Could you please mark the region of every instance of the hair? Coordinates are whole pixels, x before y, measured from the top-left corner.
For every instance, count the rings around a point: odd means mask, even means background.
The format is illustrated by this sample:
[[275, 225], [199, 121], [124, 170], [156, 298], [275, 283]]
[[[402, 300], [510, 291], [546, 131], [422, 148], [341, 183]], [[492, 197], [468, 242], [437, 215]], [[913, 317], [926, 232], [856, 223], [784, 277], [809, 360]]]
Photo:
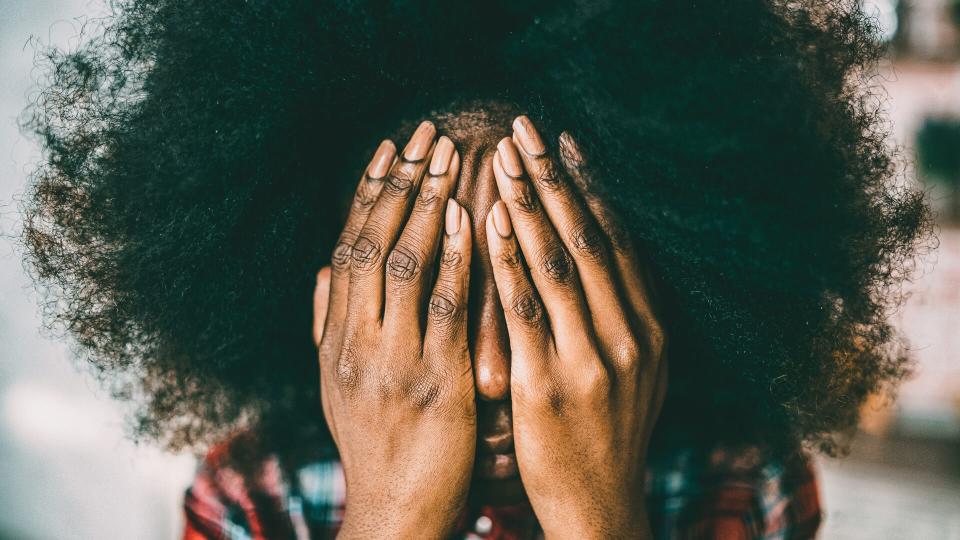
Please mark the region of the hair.
[[240, 428], [274, 435], [274, 445], [292, 444], [294, 433], [324, 430], [310, 327], [315, 270], [327, 263], [343, 217], [338, 202], [349, 196], [375, 143], [398, 126], [474, 100], [511, 103], [555, 134], [567, 128], [581, 141], [601, 195], [615, 208], [663, 290], [670, 343], [670, 392], [660, 424], [718, 439], [837, 449], [836, 434], [850, 430], [867, 395], [892, 388], [910, 364], [887, 317], [902, 299], [899, 286], [932, 236], [923, 194], [906, 182], [887, 138], [881, 99], [871, 81], [881, 53], [875, 23], [852, 1], [495, 1], [117, 0], [99, 32], [71, 51], [45, 47], [38, 54], [46, 75], [23, 123], [45, 149], [24, 201], [26, 259], [43, 289], [49, 324], [74, 336], [79, 353], [119, 395], [137, 404], [133, 433], [175, 448], [204, 445]]

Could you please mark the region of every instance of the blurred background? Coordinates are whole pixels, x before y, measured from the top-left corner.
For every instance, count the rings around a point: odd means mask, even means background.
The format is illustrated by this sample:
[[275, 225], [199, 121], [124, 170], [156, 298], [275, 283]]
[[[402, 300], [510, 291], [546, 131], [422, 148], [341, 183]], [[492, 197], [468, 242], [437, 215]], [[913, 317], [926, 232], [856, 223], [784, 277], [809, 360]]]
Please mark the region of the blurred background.
[[[34, 41], [72, 48], [84, 23], [106, 13], [103, 0], [0, 0], [0, 487], [0, 539], [174, 539], [181, 533], [180, 499], [192, 475], [194, 458], [134, 444], [125, 437], [123, 406], [112, 401], [71, 357], [69, 346], [42, 334], [37, 295], [25, 274], [14, 239], [18, 231], [18, 199], [38, 154], [35, 144], [20, 135], [16, 119], [35, 92]], [[895, 316], [917, 360], [916, 373], [902, 388], [895, 402], [878, 397], [866, 405], [863, 423], [848, 458], [818, 460], [825, 517], [821, 539], [960, 539], [960, 186], [960, 0], [865, 0], [865, 8], [876, 16], [891, 51], [877, 80], [888, 105], [895, 142], [903, 146], [911, 161], [910, 180], [924, 185], [938, 214], [940, 244], [907, 287], [910, 299]]]

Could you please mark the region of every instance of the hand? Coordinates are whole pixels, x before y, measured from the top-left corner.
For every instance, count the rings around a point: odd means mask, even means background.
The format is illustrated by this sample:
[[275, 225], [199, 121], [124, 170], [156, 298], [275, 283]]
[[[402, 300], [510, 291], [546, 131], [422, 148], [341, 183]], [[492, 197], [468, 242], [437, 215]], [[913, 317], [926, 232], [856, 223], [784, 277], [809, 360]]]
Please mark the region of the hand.
[[644, 490], [646, 449], [665, 393], [666, 373], [664, 333], [652, 310], [649, 293], [636, 254], [615, 227], [609, 211], [583, 188], [588, 180], [580, 151], [568, 133], [561, 135], [565, 167], [549, 152], [530, 120], [522, 116], [514, 122], [514, 136], [500, 141], [493, 165], [501, 200], [497, 202], [486, 220], [486, 233], [497, 287], [505, 313], [511, 348], [511, 385], [515, 450], [525, 489], [547, 537], [594, 538], [649, 537]]
[[[346, 480], [346, 513], [340, 535], [346, 538], [397, 537], [439, 538], [449, 534], [466, 503], [476, 447], [476, 419], [473, 376], [467, 344], [466, 309], [471, 251], [470, 221], [466, 211], [450, 198], [459, 173], [460, 158], [449, 138], [441, 137], [434, 148], [435, 127], [426, 121], [422, 123], [393, 167], [393, 143], [384, 140], [358, 187], [348, 220], [333, 255], [333, 268], [320, 271], [315, 299], [315, 337], [319, 352], [323, 410], [340, 454]], [[437, 275], [432, 271], [444, 222], [446, 231]]]

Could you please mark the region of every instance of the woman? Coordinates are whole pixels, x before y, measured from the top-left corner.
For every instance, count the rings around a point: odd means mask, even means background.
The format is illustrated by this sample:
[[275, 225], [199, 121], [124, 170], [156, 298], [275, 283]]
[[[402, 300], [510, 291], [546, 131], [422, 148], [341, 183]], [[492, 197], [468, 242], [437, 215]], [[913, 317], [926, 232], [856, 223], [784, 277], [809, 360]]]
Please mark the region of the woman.
[[928, 225], [921, 194], [900, 186], [877, 112], [863, 83], [879, 53], [869, 18], [847, 2], [503, 2], [450, 6], [437, 2], [130, 2], [119, 3], [103, 34], [72, 54], [50, 51], [51, 75], [31, 118], [48, 151], [26, 208], [29, 260], [57, 294], [50, 317], [68, 328], [106, 379], [142, 404], [136, 432], [177, 448], [215, 443], [186, 499], [187, 538], [389, 536], [806, 538], [814, 535], [821, 515], [804, 447], [834, 451], [868, 393], [886, 389], [903, 377], [905, 360], [886, 318]]

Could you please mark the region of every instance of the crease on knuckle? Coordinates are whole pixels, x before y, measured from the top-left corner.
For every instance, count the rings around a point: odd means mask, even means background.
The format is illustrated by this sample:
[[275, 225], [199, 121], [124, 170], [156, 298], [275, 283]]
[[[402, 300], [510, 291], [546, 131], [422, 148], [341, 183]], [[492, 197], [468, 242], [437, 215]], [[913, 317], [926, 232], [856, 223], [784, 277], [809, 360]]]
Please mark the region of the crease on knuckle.
[[586, 220], [580, 220], [575, 226], [571, 233], [571, 243], [580, 255], [591, 260], [601, 260], [603, 253], [603, 240], [597, 228], [593, 224]]
[[411, 190], [414, 184], [415, 177], [415, 173], [411, 168], [404, 167], [393, 171], [389, 174], [383, 189], [387, 192], [394, 195], [403, 196], [407, 195]]
[[443, 290], [436, 290], [432, 295], [429, 302], [429, 314], [434, 321], [441, 324], [449, 324], [455, 319], [460, 309], [458, 300], [456, 295], [449, 291]]
[[568, 283], [573, 276], [574, 270], [573, 264], [569, 254], [562, 246], [553, 246], [545, 251], [541, 257], [540, 262], [540, 267], [542, 274], [552, 281], [559, 284]]
[[388, 274], [397, 281], [401, 283], [406, 283], [414, 280], [420, 274], [422, 266], [415, 255], [406, 248], [398, 246], [390, 254], [387, 261]]
[[352, 268], [358, 271], [365, 271], [375, 267], [378, 263], [381, 257], [382, 249], [380, 244], [366, 236], [360, 236], [353, 245], [351, 252]]
[[450, 271], [459, 270], [463, 265], [463, 256], [459, 251], [451, 247], [447, 247], [442, 253], [440, 260], [440, 265], [441, 269], [450, 270]]
[[528, 324], [533, 325], [538, 324], [542, 321], [543, 313], [539, 300], [534, 297], [531, 293], [527, 292], [518, 295], [514, 298], [511, 304], [511, 309], [518, 318]]
[[356, 209], [365, 212], [375, 204], [378, 198], [380, 190], [380, 186], [382, 183], [382, 179], [368, 179], [361, 183], [355, 194], [353, 204]]
[[416, 205], [423, 210], [431, 210], [435, 209], [440, 198], [440, 191], [434, 185], [423, 185], [416, 200]]
[[552, 159], [543, 159], [535, 175], [535, 180], [540, 187], [547, 191], [555, 191], [563, 188], [563, 186], [558, 168]]
[[513, 181], [513, 201], [516, 208], [522, 212], [528, 214], [536, 213], [539, 209], [539, 202], [530, 183], [522, 180]]
[[354, 242], [345, 237], [342, 237], [335, 247], [331, 256], [331, 264], [334, 270], [339, 272], [348, 269], [351, 262]]
[[523, 258], [518, 246], [514, 245], [502, 250], [498, 255], [498, 260], [502, 267], [512, 270], [518, 270], [522, 268], [523, 264]]

